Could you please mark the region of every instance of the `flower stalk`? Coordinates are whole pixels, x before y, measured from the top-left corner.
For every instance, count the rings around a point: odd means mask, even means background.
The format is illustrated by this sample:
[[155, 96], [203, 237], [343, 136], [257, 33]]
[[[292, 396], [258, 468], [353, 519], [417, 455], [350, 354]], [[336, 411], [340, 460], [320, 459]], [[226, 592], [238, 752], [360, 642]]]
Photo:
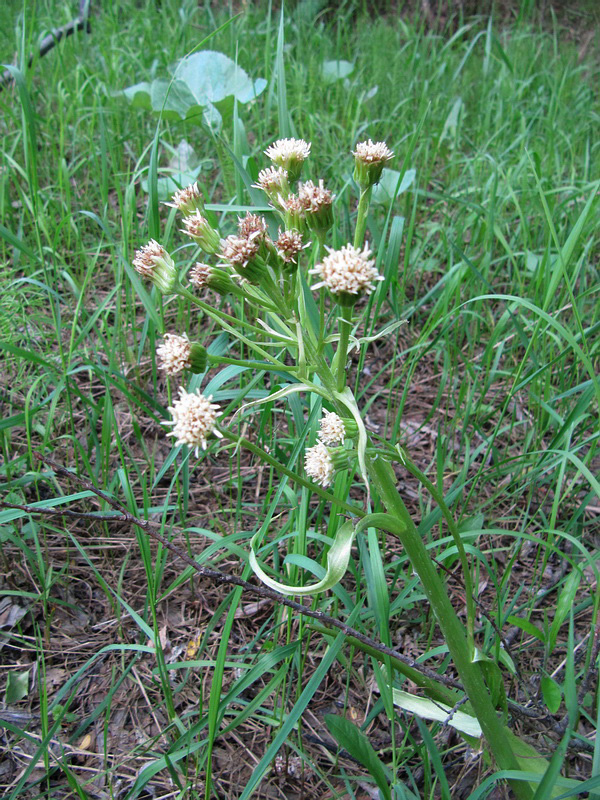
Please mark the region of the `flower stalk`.
[[[500, 769], [509, 770], [520, 770], [519, 766], [485, 684], [479, 667], [473, 660], [463, 626], [457, 616], [443, 584], [409, 512], [396, 488], [395, 476], [388, 462], [383, 457], [367, 458], [367, 468], [376, 490], [389, 513], [404, 523], [404, 530], [394, 534], [399, 538], [422, 585], [444, 637], [460, 678], [475, 714], [480, 724], [489, 747]], [[511, 780], [511, 786], [518, 800], [531, 800], [533, 793], [526, 782]]]

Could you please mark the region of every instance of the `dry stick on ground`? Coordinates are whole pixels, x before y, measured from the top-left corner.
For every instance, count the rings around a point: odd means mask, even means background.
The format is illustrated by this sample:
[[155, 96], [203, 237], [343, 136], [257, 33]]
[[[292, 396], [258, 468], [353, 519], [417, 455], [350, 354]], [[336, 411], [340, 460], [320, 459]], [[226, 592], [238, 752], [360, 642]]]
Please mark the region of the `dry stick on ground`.
[[[234, 575], [198, 564], [194, 559], [167, 539], [153, 523], [138, 518], [131, 514], [127, 508], [87, 479], [83, 479], [50, 458], [34, 451], [36, 458], [52, 467], [57, 474], [73, 481], [103, 500], [120, 514], [110, 514], [109, 520], [125, 522], [132, 526], [137, 526], [172, 552], [194, 570], [197, 574], [211, 579], [219, 583], [237, 586], [250, 593], [282, 604], [305, 616], [312, 618], [327, 626], [336, 628], [382, 654], [394, 658], [430, 679], [446, 686], [464, 691], [459, 682], [426, 667], [396, 650], [382, 644], [340, 621], [320, 611], [314, 610], [266, 587], [254, 585]], [[90, 515], [90, 512], [77, 512], [69, 509], [45, 508], [12, 504], [0, 500], [0, 507], [18, 509], [34, 514], [77, 517], [105, 521], [108, 517]]]
[[[91, 27], [89, 21], [89, 13], [91, 0], [80, 0], [78, 16], [62, 27], [54, 29], [40, 42], [38, 54], [41, 58], [57, 45], [61, 39], [72, 35], [75, 31], [85, 29], [86, 33], [91, 33]], [[5, 70], [0, 77], [0, 91], [14, 78], [13, 73], [9, 70]], [[31, 67], [34, 60], [34, 54], [31, 54], [28, 59], [28, 67]]]
[[[246, 591], [263, 598], [278, 602], [306, 616], [317, 620], [327, 626], [336, 628], [381, 653], [395, 658], [427, 677], [446, 686], [464, 691], [460, 683], [430, 669], [399, 652], [374, 640], [342, 622], [321, 612], [309, 608], [265, 587], [253, 585], [234, 575], [200, 565], [187, 554], [162, 535], [153, 524], [146, 520], [141, 520], [130, 513], [127, 508], [89, 481], [80, 477], [48, 457], [34, 451], [36, 458], [52, 467], [56, 473], [74, 481], [116, 509], [118, 513], [99, 516], [95, 513], [74, 511], [70, 509], [56, 508], [43, 508], [37, 505], [13, 504], [0, 500], [0, 507], [11, 508], [33, 514], [48, 516], [65, 516], [76, 519], [91, 519], [99, 521], [121, 521], [138, 527], [155, 539], [186, 563], [199, 575], [210, 578], [220, 583], [239, 586]], [[510, 709], [524, 717], [531, 717], [535, 712], [509, 699], [508, 702]]]
[[[376, 641], [338, 620], [323, 613], [309, 608], [265, 587], [253, 585], [236, 576], [203, 566], [194, 561], [186, 552], [174, 545], [158, 531], [151, 522], [134, 517], [124, 506], [109, 495], [96, 487], [93, 483], [76, 475], [48, 457], [34, 451], [35, 456], [52, 467], [56, 473], [74, 481], [109, 504], [119, 513], [102, 515], [59, 508], [43, 508], [39, 506], [8, 503], [0, 499], [0, 507], [21, 510], [27, 513], [48, 516], [65, 516], [76, 519], [92, 519], [100, 521], [120, 521], [139, 527], [190, 566], [198, 574], [224, 584], [240, 586], [243, 590], [286, 606], [305, 616], [315, 619], [327, 626], [336, 628], [381, 653], [397, 659], [427, 677], [446, 686], [464, 691], [460, 683], [428, 668], [399, 652]], [[532, 717], [535, 713], [508, 698], [508, 704], [512, 711], [524, 717]], [[588, 748], [585, 741], [578, 740], [577, 745], [582, 749], [593, 749], [590, 742]]]

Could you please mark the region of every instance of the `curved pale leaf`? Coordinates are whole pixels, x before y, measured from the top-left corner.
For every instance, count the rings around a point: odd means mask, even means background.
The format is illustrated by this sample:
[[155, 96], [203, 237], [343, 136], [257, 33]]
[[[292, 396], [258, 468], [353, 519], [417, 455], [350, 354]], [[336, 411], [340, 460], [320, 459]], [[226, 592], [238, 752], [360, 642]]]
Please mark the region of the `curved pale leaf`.
[[333, 543], [327, 555], [327, 569], [324, 578], [313, 585], [297, 587], [280, 583], [269, 577], [259, 564], [254, 548], [257, 540], [261, 534], [260, 530], [252, 539], [250, 545], [249, 563], [253, 571], [262, 582], [270, 588], [285, 595], [300, 596], [315, 594], [333, 588], [341, 579], [347, 570], [355, 533], [353, 524], [347, 521], [338, 530]]
[[469, 736], [479, 738], [483, 735], [478, 719], [457, 709], [448, 720], [453, 708], [436, 701], [410, 694], [402, 690], [394, 688], [392, 690], [394, 704], [406, 711], [414, 714], [421, 718], [446, 723]]

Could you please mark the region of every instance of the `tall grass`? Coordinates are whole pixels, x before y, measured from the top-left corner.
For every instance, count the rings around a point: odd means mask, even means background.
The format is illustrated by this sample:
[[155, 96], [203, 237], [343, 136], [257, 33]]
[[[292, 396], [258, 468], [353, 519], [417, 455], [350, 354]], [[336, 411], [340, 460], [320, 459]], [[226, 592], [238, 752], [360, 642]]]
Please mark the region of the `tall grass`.
[[[531, 695], [558, 716], [544, 726], [544, 750], [553, 752], [561, 738], [551, 727], [564, 717], [574, 689], [581, 719], [574, 740], [596, 729], [597, 703], [587, 676], [597, 660], [598, 378], [598, 61], [582, 60], [559, 26], [550, 31], [525, 19], [507, 29], [477, 18], [444, 35], [389, 13], [379, 20], [313, 13], [306, 2], [291, 9], [280, 32], [277, 13], [249, 6], [207, 45], [237, 59], [250, 75], [271, 81], [263, 97], [238, 109], [238, 128], [227, 124], [219, 141], [193, 122], [167, 123], [127, 104], [118, 91], [141, 80], [166, 75], [168, 67], [226, 20], [225, 11], [188, 2], [101, 7], [92, 18], [92, 34], [76, 33], [26, 71], [26, 58], [43, 32], [69, 20], [70, 8], [41, 2], [25, 7], [9, 0], [4, 12], [14, 25], [0, 33], [2, 61], [16, 60], [14, 85], [0, 94], [0, 216], [2, 401], [0, 473], [4, 499], [19, 503], [82, 500], [33, 457], [34, 450], [50, 453], [146, 517], [186, 528], [183, 544], [201, 561], [249, 574], [246, 543], [255, 532], [276, 523], [281, 541], [306, 525], [326, 534], [330, 507], [294, 492], [267, 466], [259, 474], [238, 449], [211, 453], [198, 465], [172, 455], [160, 426], [172, 397], [154, 363], [155, 341], [166, 321], [226, 354], [232, 342], [184, 302], [157, 307], [130, 279], [132, 254], [161, 224], [171, 250], [183, 247], [174, 217], [155, 203], [158, 179], [167, 175], [171, 152], [185, 139], [206, 164], [198, 180], [214, 204], [225, 203], [224, 181], [235, 186], [239, 205], [251, 199], [224, 159], [229, 147], [250, 172], [267, 164], [261, 152], [273, 140], [292, 131], [313, 142], [312, 167], [337, 193], [340, 245], [347, 241], [355, 208], [348, 154], [360, 138], [384, 139], [398, 155], [396, 169], [417, 169], [413, 187], [369, 218], [369, 236], [381, 253], [389, 290], [378, 311], [381, 323], [406, 318], [393, 343], [361, 354], [355, 368], [357, 395], [372, 429], [405, 447], [455, 514], [486, 613], [477, 616], [477, 641], [482, 652], [501, 665], [509, 697], [525, 704]], [[468, 796], [455, 761], [465, 755], [441, 730], [390, 713], [388, 697], [369, 694], [375, 662], [342, 638], [326, 638], [282, 609], [270, 606], [239, 621], [247, 598], [202, 584], [139, 534], [136, 539], [102, 519], [108, 508], [92, 505], [101, 519], [83, 527], [13, 511], [0, 512], [4, 596], [28, 612], [4, 632], [3, 673], [17, 675], [43, 655], [45, 670], [29, 683], [31, 706], [42, 722], [7, 717], [5, 747], [26, 749], [28, 760], [4, 787], [8, 798], [34, 790], [41, 796], [94, 796], [87, 782], [101, 778], [109, 794], [134, 798], [148, 787], [194, 798], [208, 791], [235, 796], [267, 791], [273, 757], [285, 744], [284, 776], [295, 753], [302, 759], [306, 793], [354, 796], [364, 775], [354, 761], [337, 762], [311, 741], [322, 708], [335, 702], [383, 745], [380, 754], [398, 797]], [[318, 604], [372, 636], [391, 637], [443, 672], [445, 652], [404, 554], [388, 543], [383, 569], [388, 596], [374, 597], [368, 577], [373, 553], [367, 540], [359, 547], [352, 582]], [[295, 400], [284, 406], [263, 406], [251, 423], [256, 442], [292, 467], [316, 426], [316, 416]], [[439, 508], [404, 469], [397, 477], [420, 522], [419, 531], [442, 567], [453, 573], [458, 560]], [[269, 393], [263, 377], [231, 366], [203, 385], [226, 410]], [[572, 777], [597, 775], [600, 747], [577, 759], [556, 748]], [[322, 63], [337, 58], [355, 64], [348, 79], [328, 84], [322, 80]], [[118, 725], [135, 726], [135, 716], [122, 716], [127, 691], [144, 719], [136, 737], [115, 738]], [[104, 664], [102, 692], [82, 700], [77, 688]], [[79, 619], [71, 662], [62, 652], [68, 615]], [[91, 733], [89, 771], [70, 753]], [[456, 608], [465, 600], [459, 576], [446, 576]], [[47, 676], [52, 668], [64, 670], [55, 687]], [[528, 678], [545, 679], [540, 698]], [[23, 699], [8, 704], [13, 713], [28, 706]], [[513, 643], [507, 656], [498, 629]], [[248, 767], [232, 767], [247, 751]], [[204, 595], [211, 615], [200, 613]]]

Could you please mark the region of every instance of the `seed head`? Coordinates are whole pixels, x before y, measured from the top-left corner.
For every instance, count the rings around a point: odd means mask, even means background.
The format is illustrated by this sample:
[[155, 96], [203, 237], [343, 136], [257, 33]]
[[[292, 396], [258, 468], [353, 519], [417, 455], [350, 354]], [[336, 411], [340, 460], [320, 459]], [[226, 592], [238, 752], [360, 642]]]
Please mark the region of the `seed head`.
[[356, 144], [356, 149], [353, 153], [355, 160], [354, 178], [363, 191], [378, 182], [380, 178], [384, 167], [387, 162], [393, 158], [393, 153], [384, 142], [379, 142], [375, 143], [370, 139], [370, 140]]
[[307, 475], [320, 485], [325, 488], [331, 485], [334, 472], [334, 464], [327, 448], [323, 442], [319, 442], [314, 446], [306, 450], [305, 457], [305, 468]]
[[322, 280], [310, 288], [315, 289], [326, 286], [338, 302], [344, 305], [353, 305], [360, 296], [372, 293], [377, 281], [383, 280], [375, 268], [375, 260], [371, 258], [371, 253], [366, 244], [362, 252], [349, 244], [336, 251], [326, 246], [328, 254], [310, 273], [319, 275]]
[[231, 235], [221, 241], [221, 248], [220, 257], [221, 257], [236, 267], [246, 268], [250, 262], [255, 258], [259, 250], [260, 242], [257, 236], [251, 237], [236, 235]]
[[196, 182], [178, 191], [173, 194], [171, 203], [166, 203], [166, 205], [176, 208], [185, 216], [191, 215], [198, 211], [203, 211], [204, 207], [203, 198]]
[[310, 155], [311, 144], [301, 139], [288, 138], [278, 140], [268, 148], [265, 153], [275, 165], [284, 169], [288, 172], [289, 180], [292, 182], [297, 180], [300, 174], [304, 160]]
[[138, 273], [152, 282], [164, 294], [172, 293], [177, 285], [177, 271], [173, 260], [164, 247], [152, 239], [148, 244], [136, 251], [133, 261], [133, 266]]
[[265, 239], [267, 235], [267, 226], [263, 217], [247, 212], [246, 217], [242, 219], [238, 217], [238, 233], [240, 237], [250, 238], [251, 237], [259, 239], [261, 241]]
[[344, 422], [336, 413], [325, 411], [320, 423], [319, 439], [326, 445], [334, 446], [343, 444], [346, 433]]
[[199, 392], [189, 393], [181, 387], [179, 391], [180, 396], [179, 400], [175, 400], [173, 406], [168, 408], [173, 420], [164, 424], [175, 426], [169, 435], [174, 436], [176, 440], [175, 445], [185, 444], [195, 448], [196, 457], [200, 448], [207, 450], [207, 437], [212, 433], [221, 438], [222, 434], [215, 429], [216, 419], [220, 415], [217, 411], [220, 405], [211, 403], [212, 396], [206, 397]]

